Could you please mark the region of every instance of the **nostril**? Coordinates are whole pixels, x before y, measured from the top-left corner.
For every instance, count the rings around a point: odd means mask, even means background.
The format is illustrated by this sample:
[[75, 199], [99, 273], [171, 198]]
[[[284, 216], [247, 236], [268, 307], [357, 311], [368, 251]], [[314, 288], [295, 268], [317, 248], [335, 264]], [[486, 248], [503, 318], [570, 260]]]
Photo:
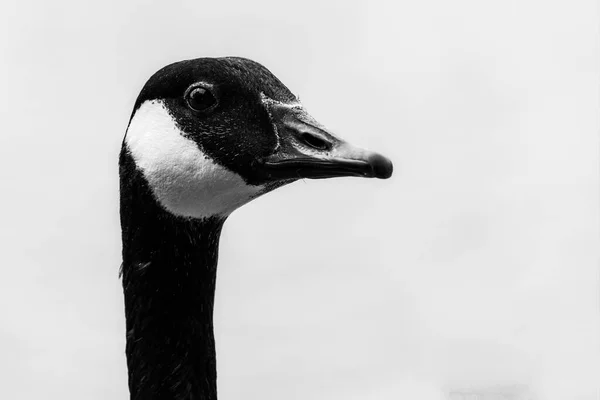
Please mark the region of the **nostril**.
[[329, 142], [311, 133], [307, 132], [303, 132], [300, 137], [303, 142], [311, 147], [312, 147], [318, 150], [325, 150], [329, 148], [330, 146]]

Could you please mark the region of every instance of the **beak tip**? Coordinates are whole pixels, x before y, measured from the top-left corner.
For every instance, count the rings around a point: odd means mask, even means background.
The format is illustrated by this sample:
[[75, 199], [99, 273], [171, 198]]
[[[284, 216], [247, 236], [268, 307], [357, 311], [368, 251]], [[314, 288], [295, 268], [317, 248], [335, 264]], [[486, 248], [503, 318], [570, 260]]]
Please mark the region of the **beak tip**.
[[386, 179], [390, 178], [393, 172], [393, 165], [391, 161], [387, 158], [377, 153], [374, 153], [368, 157], [368, 162], [371, 166], [373, 171], [373, 177], [381, 179]]

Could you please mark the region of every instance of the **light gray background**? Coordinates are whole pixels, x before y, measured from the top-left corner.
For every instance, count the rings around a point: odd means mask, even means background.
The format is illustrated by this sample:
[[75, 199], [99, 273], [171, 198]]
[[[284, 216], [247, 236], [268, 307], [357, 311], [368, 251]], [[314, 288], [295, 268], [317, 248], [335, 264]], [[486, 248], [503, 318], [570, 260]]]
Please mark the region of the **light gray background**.
[[599, 30], [597, 5], [592, 1], [481, 0], [254, 2], [6, 1], [0, 4], [0, 151], [2, 274], [0, 281], [0, 399], [127, 399], [122, 295], [117, 273], [120, 261], [117, 155], [135, 97], [146, 79], [157, 69], [172, 61], [203, 56], [240, 55], [262, 62], [297, 94], [312, 114], [349, 141], [383, 152], [395, 161], [396, 173], [390, 181], [347, 179], [299, 182], [253, 202], [233, 214], [223, 232], [217, 292], [216, 323], [220, 399], [442, 399], [448, 387], [524, 384], [541, 400], [598, 400], [600, 345], [598, 247]]

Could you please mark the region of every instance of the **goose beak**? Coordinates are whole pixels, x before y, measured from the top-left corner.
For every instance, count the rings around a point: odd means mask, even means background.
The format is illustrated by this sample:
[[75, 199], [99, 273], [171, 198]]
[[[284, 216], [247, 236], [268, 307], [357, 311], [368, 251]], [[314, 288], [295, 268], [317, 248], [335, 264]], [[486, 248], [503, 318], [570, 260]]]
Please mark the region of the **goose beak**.
[[259, 169], [261, 174], [268, 180], [279, 180], [309, 178], [316, 179], [350, 176], [386, 179], [392, 175], [393, 169], [392, 161], [380, 154], [356, 147], [336, 137], [314, 119], [302, 108], [274, 103], [268, 106], [273, 126], [277, 133], [279, 141], [274, 153], [261, 160]]

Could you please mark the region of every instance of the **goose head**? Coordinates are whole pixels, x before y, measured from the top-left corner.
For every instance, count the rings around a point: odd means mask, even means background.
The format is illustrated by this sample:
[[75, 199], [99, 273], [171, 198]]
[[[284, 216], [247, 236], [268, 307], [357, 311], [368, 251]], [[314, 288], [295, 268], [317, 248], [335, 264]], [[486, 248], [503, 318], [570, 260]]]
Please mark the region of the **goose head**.
[[141, 172], [158, 203], [169, 212], [177, 216], [198, 219], [220, 216], [225, 217], [240, 206], [273, 189], [302, 178], [316, 179], [348, 176], [386, 178], [392, 175], [392, 163], [382, 155], [352, 146], [328, 130], [311, 116], [285, 85], [263, 66], [251, 60], [230, 57], [226, 58], [205, 58], [178, 62], [161, 69], [150, 78], [137, 98], [124, 141], [123, 148], [133, 159], [136, 169]]

